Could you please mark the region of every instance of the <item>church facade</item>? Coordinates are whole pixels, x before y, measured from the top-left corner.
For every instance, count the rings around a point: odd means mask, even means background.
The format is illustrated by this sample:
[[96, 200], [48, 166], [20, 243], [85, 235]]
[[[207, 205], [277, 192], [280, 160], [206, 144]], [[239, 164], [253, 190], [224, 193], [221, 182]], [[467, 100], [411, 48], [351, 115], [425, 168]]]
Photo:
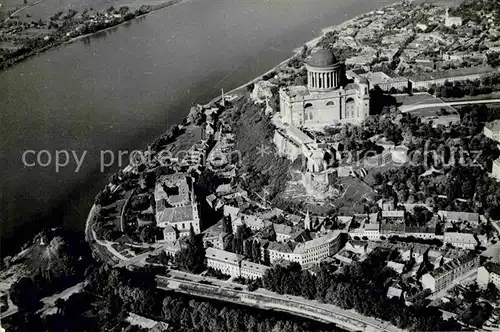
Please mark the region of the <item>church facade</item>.
[[306, 64], [307, 74], [307, 86], [293, 86], [280, 89], [280, 113], [283, 123], [300, 127], [320, 127], [345, 123], [359, 124], [369, 116], [369, 91], [368, 81], [362, 79], [346, 85], [345, 64], [337, 60], [329, 50], [321, 49], [314, 52]]

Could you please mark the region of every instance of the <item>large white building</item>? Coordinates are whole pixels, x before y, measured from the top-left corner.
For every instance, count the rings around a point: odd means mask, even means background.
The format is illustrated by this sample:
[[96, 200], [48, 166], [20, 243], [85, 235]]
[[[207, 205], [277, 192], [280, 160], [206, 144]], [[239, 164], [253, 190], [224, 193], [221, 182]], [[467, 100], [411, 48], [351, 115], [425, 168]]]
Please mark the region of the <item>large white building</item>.
[[309, 127], [321, 127], [343, 123], [350, 123], [359, 124], [369, 116], [369, 89], [367, 80], [360, 80], [355, 83], [346, 84], [345, 64], [335, 58], [331, 51], [324, 49], [320, 49], [313, 52], [306, 64], [307, 74], [307, 86], [293, 86], [280, 89], [280, 113], [283, 123], [291, 125]]
[[424, 288], [429, 289], [433, 292], [438, 292], [453, 284], [456, 280], [462, 277], [471, 271], [478, 268], [479, 264], [479, 256], [472, 253], [469, 253], [465, 255], [453, 260], [434, 270], [422, 276], [421, 282]]
[[395, 89], [400, 91], [404, 91], [404, 90], [409, 88], [409, 82], [408, 78], [402, 77], [391, 77], [383, 72], [371, 72], [361, 75], [366, 78], [369, 82], [370, 89], [377, 86], [384, 91], [390, 91], [391, 89]]
[[233, 218], [232, 219], [232, 230], [235, 235], [239, 226], [245, 225], [254, 231], [258, 231], [262, 229], [267, 226], [271, 226], [271, 222], [265, 220], [257, 216], [256, 216], [249, 214], [239, 213]]
[[163, 229], [167, 232], [169, 226], [173, 227], [182, 235], [188, 234], [191, 227], [192, 226], [196, 234], [200, 233], [201, 228], [197, 205], [192, 188], [190, 188], [186, 174], [176, 173], [161, 176], [157, 181], [155, 187], [156, 218], [157, 226]]
[[445, 26], [448, 27], [458, 27], [462, 25], [463, 23], [463, 21], [461, 17], [457, 16], [450, 16], [449, 14], [449, 10], [447, 7], [445, 17]]
[[252, 262], [248, 260], [243, 260], [241, 263], [240, 275], [242, 278], [249, 279], [255, 279], [262, 278], [265, 273], [269, 268], [269, 267], [264, 265]]
[[500, 158], [497, 158], [497, 159], [493, 161], [492, 166], [492, 170], [491, 175], [498, 181], [500, 181]]
[[493, 283], [500, 290], [500, 265], [492, 262], [487, 262], [485, 265], [478, 268], [477, 277], [477, 284], [482, 288], [486, 288], [489, 283]]
[[268, 248], [270, 264], [280, 260], [286, 260], [304, 265], [316, 264], [328, 257], [332, 256], [338, 252], [341, 248], [342, 243], [341, 232], [339, 231], [331, 231], [325, 235], [303, 243], [272, 243]]
[[479, 243], [477, 240], [475, 235], [470, 233], [449, 232], [445, 232], [444, 234], [444, 238], [443, 240], [445, 244], [448, 243], [454, 246], [455, 247], [465, 249], [469, 249], [471, 250], [475, 248]]
[[483, 132], [485, 136], [497, 142], [500, 142], [500, 120], [496, 120], [486, 123], [483, 129]]
[[224, 274], [229, 275], [232, 277], [242, 277], [248, 279], [253, 279], [262, 278], [262, 277], [269, 267], [264, 265], [252, 262], [244, 259], [244, 256], [222, 250], [209, 247], [206, 250], [206, 254], [207, 266], [219, 271]]
[[206, 254], [207, 266], [219, 271], [224, 274], [229, 275], [232, 277], [240, 277], [240, 264], [244, 257], [240, 255], [230, 252], [222, 250], [208, 247], [206, 250]]
[[480, 223], [480, 218], [478, 213], [463, 212], [451, 211], [447, 211], [440, 210], [438, 213], [439, 217], [446, 223], [448, 224], [466, 222], [470, 223], [472, 226], [476, 226]]

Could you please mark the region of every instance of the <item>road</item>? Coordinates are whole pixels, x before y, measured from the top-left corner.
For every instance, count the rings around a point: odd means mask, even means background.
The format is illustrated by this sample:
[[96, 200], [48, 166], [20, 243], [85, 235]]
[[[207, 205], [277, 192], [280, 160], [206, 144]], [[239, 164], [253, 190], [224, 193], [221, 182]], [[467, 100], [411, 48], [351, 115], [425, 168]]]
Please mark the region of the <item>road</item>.
[[386, 322], [359, 314], [352, 310], [345, 310], [330, 304], [321, 303], [301, 297], [277, 294], [263, 289], [259, 289], [253, 292], [242, 290], [247, 287], [230, 281], [216, 279], [169, 269], [169, 277], [157, 276], [157, 279], [160, 289], [166, 289], [175, 290], [192, 294], [192, 290], [186, 291], [179, 290], [179, 285], [181, 284], [213, 290], [213, 296], [207, 295], [204, 296], [220, 300], [230, 300], [224, 298], [220, 291], [222, 289], [237, 295], [241, 300], [233, 302], [243, 305], [247, 305], [256, 306], [262, 309], [271, 310], [278, 310], [288, 312], [296, 315], [337, 324], [341, 327], [356, 330], [397, 332], [404, 331]]
[[[42, 315], [50, 314], [54, 313], [53, 307], [54, 308], [58, 299], [62, 299], [66, 300], [72, 295], [81, 291], [85, 283], [81, 282], [64, 290], [59, 293], [43, 298], [39, 301], [43, 304], [42, 308], [37, 311], [38, 313], [42, 313]], [[0, 314], [0, 319], [4, 319], [8, 317], [17, 313], [19, 309], [12, 302], [9, 297], [8, 299], [9, 309], [6, 311]]]
[[4, 23], [6, 23], [12, 18], [18, 14], [22, 11], [28, 8], [36, 5], [42, 2], [42, 0], [39, 0], [31, 4], [29, 4], [15, 11], [7, 17], [4, 21]]
[[413, 111], [425, 108], [435, 107], [458, 106], [468, 105], [481, 104], [485, 104], [500, 103], [500, 99], [484, 99], [480, 100], [461, 101], [447, 102], [438, 103], [422, 104], [417, 104], [405, 106], [404, 104], [398, 108], [404, 113]]
[[[223, 301], [230, 302], [230, 299], [220, 298], [220, 291], [225, 289], [237, 293], [241, 300], [237, 304], [256, 306], [263, 309], [272, 310], [278, 310], [313, 319], [335, 323], [341, 327], [357, 331], [362, 330], [366, 332], [384, 331], [391, 332], [399, 332], [404, 331], [387, 322], [364, 316], [353, 311], [344, 310], [338, 307], [328, 304], [321, 303], [300, 297], [281, 295], [263, 289], [259, 289], [254, 292], [249, 292], [242, 289], [246, 286], [229, 281], [220, 280], [199, 275], [190, 274], [175, 270], [169, 270], [170, 277], [156, 276], [160, 289], [177, 289], [177, 291], [183, 291], [178, 288], [179, 284], [189, 284], [198, 287], [210, 287], [214, 294], [212, 298], [218, 298]], [[129, 259], [119, 253], [106, 241], [102, 241], [97, 238], [91, 224], [98, 209], [93, 209], [86, 228], [87, 240], [92, 246], [92, 242], [99, 244], [119, 261], [118, 266], [139, 265], [144, 265], [146, 258], [151, 254], [159, 252], [162, 248], [161, 246], [151, 251], [141, 254]], [[257, 295], [259, 300], [252, 299]]]

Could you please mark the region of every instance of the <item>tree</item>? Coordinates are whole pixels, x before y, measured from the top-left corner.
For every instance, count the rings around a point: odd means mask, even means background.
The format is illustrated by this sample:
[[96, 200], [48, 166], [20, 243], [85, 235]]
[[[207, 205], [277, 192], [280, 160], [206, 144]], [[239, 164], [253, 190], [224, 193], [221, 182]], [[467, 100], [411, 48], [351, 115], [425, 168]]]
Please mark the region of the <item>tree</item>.
[[204, 263], [205, 251], [203, 243], [200, 237], [196, 236], [192, 225], [191, 225], [188, 239], [185, 247], [182, 248], [175, 256], [175, 260], [179, 267], [184, 270], [193, 273], [198, 273], [204, 270], [205, 265]]
[[302, 296], [308, 299], [314, 299], [316, 295], [316, 283], [315, 285], [316, 280], [315, 280], [314, 276], [307, 271], [302, 271], [301, 278], [301, 296]]
[[252, 260], [257, 263], [260, 263], [261, 261], [261, 247], [260, 242], [255, 242], [253, 243], [252, 252]]
[[140, 231], [140, 238], [142, 242], [150, 243], [154, 243], [156, 238], [156, 226], [152, 225], [147, 225], [143, 227], [142, 227]]
[[64, 309], [66, 302], [64, 299], [60, 298], [59, 298], [55, 301], [55, 305], [57, 309], [57, 313], [60, 314], [64, 314]]
[[37, 292], [35, 285], [32, 279], [27, 277], [22, 277], [10, 287], [10, 297], [13, 303], [18, 307], [20, 311], [30, 312], [34, 312], [38, 308], [40, 299]]
[[493, 302], [496, 302], [498, 299], [500, 294], [498, 289], [492, 282], [488, 283], [486, 291], [484, 292], [484, 296], [489, 300]]
[[246, 240], [244, 243], [244, 254], [247, 258], [252, 259], [253, 251], [254, 241], [252, 240]]
[[228, 216], [224, 216], [222, 220], [222, 232], [225, 233], [232, 233], [232, 225], [231, 218]]

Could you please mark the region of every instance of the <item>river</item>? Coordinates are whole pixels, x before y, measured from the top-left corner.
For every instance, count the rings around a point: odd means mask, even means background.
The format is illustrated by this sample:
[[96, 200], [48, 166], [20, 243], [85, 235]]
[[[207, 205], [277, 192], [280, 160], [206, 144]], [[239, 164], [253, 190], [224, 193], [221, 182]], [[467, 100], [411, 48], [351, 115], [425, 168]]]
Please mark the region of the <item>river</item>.
[[[184, 118], [193, 102], [206, 102], [220, 93], [220, 89], [230, 90], [257, 76], [292, 54], [293, 49], [318, 35], [324, 27], [340, 23], [359, 14], [389, 4], [392, 0], [303, 0], [285, 1], [191, 0], [153, 13], [142, 18], [41, 54], [0, 73], [0, 117], [1, 221], [1, 249], [3, 254], [31, 237], [33, 232], [46, 223], [81, 230], [94, 197], [107, 182], [110, 171], [115, 171], [119, 165], [100, 171], [100, 152], [108, 150], [115, 153], [141, 148]], [[40, 161], [46, 164], [49, 152], [54, 159], [56, 150], [65, 150], [79, 157], [86, 151], [81, 168], [76, 172], [77, 164], [72, 155], [68, 165], [56, 172], [54, 161], [48, 166], [25, 167], [21, 157], [26, 150], [44, 151]], [[28, 154], [27, 163], [37, 162], [34, 154]]]

